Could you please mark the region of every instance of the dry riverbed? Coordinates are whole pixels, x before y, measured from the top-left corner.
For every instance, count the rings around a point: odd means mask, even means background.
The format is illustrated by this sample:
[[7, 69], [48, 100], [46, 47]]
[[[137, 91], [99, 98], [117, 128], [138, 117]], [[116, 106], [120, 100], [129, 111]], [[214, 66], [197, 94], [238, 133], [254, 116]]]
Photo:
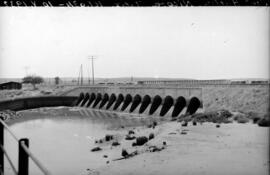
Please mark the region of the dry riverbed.
[[[182, 174], [198, 175], [196, 174], [217, 175], [237, 174], [250, 175], [258, 174], [263, 175], [269, 173], [269, 127], [261, 127], [254, 123], [252, 119], [248, 119], [244, 123], [239, 123], [239, 114], [230, 115], [225, 111], [218, 111], [216, 115], [212, 113], [197, 114], [195, 116], [182, 116], [173, 121], [167, 120], [165, 121], [153, 120], [142, 126], [121, 126], [108, 129], [102, 138], [94, 138], [89, 141], [89, 154], [100, 157], [98, 166], [90, 165], [77, 174], [86, 175], [113, 175], [111, 174], [124, 175], [128, 174], [159, 175], [167, 174], [171, 175]], [[17, 118], [14, 118], [7, 123], [11, 124], [25, 120], [32, 120], [36, 115], [35, 111], [45, 116], [50, 113], [52, 117], [57, 117], [61, 113], [64, 117], [68, 111], [80, 111], [85, 109], [79, 108], [62, 108], [58, 108], [57, 112], [52, 108], [42, 108], [29, 111], [31, 112], [24, 111], [17, 113]], [[26, 118], [19, 116], [26, 112], [34, 114]], [[205, 119], [205, 115], [209, 117], [206, 121], [201, 119]], [[212, 119], [216, 117], [220, 118], [220, 120]], [[136, 144], [133, 143], [140, 142]]]
[[[133, 128], [136, 137], [143, 136], [149, 136], [150, 132], [156, 136], [141, 146], [131, 146], [134, 141], [125, 140], [125, 138], [131, 128], [119, 130], [116, 140], [121, 144], [115, 147], [111, 146], [112, 141], [95, 144], [103, 149], [94, 153], [104, 156], [104, 165], [96, 169], [92, 169], [90, 164], [84, 174], [100, 174], [104, 175], [115, 174], [143, 174], [147, 175], [154, 174], [169, 174], [173, 175], [178, 174], [198, 174], [217, 175], [236, 174], [251, 175], [258, 174], [262, 175], [267, 174], [269, 170], [268, 141], [269, 127], [260, 127], [251, 123], [241, 124], [237, 123], [221, 124], [219, 128], [216, 127], [216, 124], [208, 123], [199, 124], [195, 126], [190, 123], [184, 127], [179, 122], [168, 122], [158, 125], [154, 128], [142, 127]], [[129, 153], [138, 153], [122, 160], [115, 160], [122, 157], [121, 153], [124, 148]], [[153, 151], [153, 147], [158, 149]]]

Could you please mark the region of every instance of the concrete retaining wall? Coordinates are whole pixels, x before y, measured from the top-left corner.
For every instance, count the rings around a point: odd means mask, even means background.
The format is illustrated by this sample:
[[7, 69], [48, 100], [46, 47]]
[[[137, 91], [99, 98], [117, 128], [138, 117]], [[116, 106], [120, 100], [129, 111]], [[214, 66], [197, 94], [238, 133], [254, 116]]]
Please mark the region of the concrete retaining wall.
[[0, 111], [3, 110], [12, 110], [16, 111], [29, 109], [43, 107], [65, 106], [73, 106], [75, 105], [78, 98], [77, 96], [38, 96], [40, 97], [35, 97], [21, 98], [10, 100], [0, 101]]

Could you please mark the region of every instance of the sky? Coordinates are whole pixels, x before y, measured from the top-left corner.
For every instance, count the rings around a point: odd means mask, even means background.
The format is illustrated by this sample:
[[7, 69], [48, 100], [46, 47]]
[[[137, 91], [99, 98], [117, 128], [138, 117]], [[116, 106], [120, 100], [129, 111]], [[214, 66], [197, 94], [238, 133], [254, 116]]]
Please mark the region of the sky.
[[33, 74], [45, 77], [78, 77], [81, 63], [83, 67], [83, 77], [91, 76], [90, 56], [95, 56], [94, 65], [95, 77], [111, 78], [116, 77], [135, 77], [216, 79], [247, 78], [269, 78], [269, 17], [269, 7], [135, 7], [103, 7], [49, 8], [26, 7], [22, 8], [0, 8], [0, 78], [21, 78], [28, 74]]

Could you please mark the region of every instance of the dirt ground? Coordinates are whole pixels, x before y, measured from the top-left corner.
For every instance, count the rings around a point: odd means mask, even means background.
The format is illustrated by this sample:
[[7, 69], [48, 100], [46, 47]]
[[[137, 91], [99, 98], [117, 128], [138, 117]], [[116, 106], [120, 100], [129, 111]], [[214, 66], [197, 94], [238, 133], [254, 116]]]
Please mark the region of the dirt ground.
[[51, 95], [61, 95], [62, 93], [71, 89], [75, 87], [71, 86], [65, 86], [47, 85], [36, 85], [37, 87], [38, 88], [34, 90], [32, 85], [26, 85], [24, 84], [21, 90], [0, 90], [0, 101], [5, 100], [24, 97], [38, 96]]
[[253, 86], [255, 87], [249, 86], [245, 87], [243, 86], [242, 88], [238, 87], [223, 88], [221, 87], [204, 88], [203, 91], [203, 103], [205, 111], [212, 111], [216, 110], [225, 109], [231, 111], [236, 111], [244, 113], [247, 113], [252, 112], [264, 114], [268, 112], [269, 112], [270, 108], [269, 107], [269, 99], [270, 101], [269, 92], [269, 86], [261, 86], [263, 87], [257, 86]]
[[[259, 127], [252, 123], [244, 124], [233, 123], [229, 124], [222, 124], [220, 128], [216, 128], [214, 123], [203, 123], [202, 125], [182, 127], [179, 122], [169, 122], [157, 126], [155, 129], [147, 128], [136, 128], [135, 132], [137, 136], [149, 135], [151, 132], [155, 134], [155, 138], [151, 140], [142, 146], [131, 147], [131, 141], [122, 141], [120, 147], [115, 149], [107, 149], [106, 145], [100, 146], [105, 149], [102, 153], [109, 157], [104, 160], [104, 165], [96, 169], [91, 169], [91, 165], [84, 173], [88, 175], [94, 174], [107, 175], [115, 174], [122, 175], [164, 175], [162, 174], [171, 175], [195, 175], [199, 174], [214, 175], [240, 174], [245, 175], [255, 175], [253, 174], [267, 175], [269, 171], [269, 144], [268, 140], [269, 128]], [[121, 157], [120, 152], [124, 148], [130, 153], [137, 150], [138, 154], [131, 158], [115, 161], [114, 159]], [[166, 145], [163, 150], [155, 152], [147, 151], [150, 146], [154, 146], [161, 147], [165, 141]], [[180, 134], [184, 130], [187, 134]], [[127, 133], [127, 130], [119, 133]], [[110, 163], [105, 163], [107, 160]]]
[[[260, 127], [256, 124], [253, 124], [251, 120], [247, 123], [236, 123], [235, 121], [226, 124], [222, 123], [213, 123], [207, 122], [194, 124], [190, 121], [187, 126], [182, 126], [183, 122], [165, 120], [161, 122], [158, 121], [155, 127], [151, 126], [123, 127], [112, 131], [108, 130], [105, 134], [111, 133], [115, 139], [110, 141], [105, 141], [96, 143], [94, 141], [102, 138], [96, 138], [90, 142], [95, 144], [89, 148], [89, 152], [95, 147], [99, 147], [103, 150], [91, 153], [91, 154], [100, 156], [98, 166], [90, 165], [76, 174], [87, 175], [164, 175], [196, 175], [200, 174], [211, 175], [225, 175], [229, 174], [238, 175], [253, 175], [258, 174], [263, 175], [267, 175], [269, 171], [269, 127]], [[149, 137], [152, 132], [155, 137], [141, 146], [131, 146], [136, 139], [130, 140], [125, 139], [130, 131], [133, 131], [136, 138], [144, 136]], [[131, 156], [123, 159], [122, 152], [124, 148]], [[45, 109], [41, 108], [33, 111], [55, 111], [49, 108]], [[86, 109], [82, 108], [70, 108], [69, 110], [81, 111]], [[10, 123], [22, 122], [23, 118], [19, 117], [19, 118]], [[120, 145], [112, 147], [114, 141], [120, 142]], [[67, 169], [63, 174], [74, 174]], [[131, 120], [130, 116], [125, 116]], [[154, 152], [152, 148], [157, 148]], [[87, 109], [91, 111], [96, 109]]]

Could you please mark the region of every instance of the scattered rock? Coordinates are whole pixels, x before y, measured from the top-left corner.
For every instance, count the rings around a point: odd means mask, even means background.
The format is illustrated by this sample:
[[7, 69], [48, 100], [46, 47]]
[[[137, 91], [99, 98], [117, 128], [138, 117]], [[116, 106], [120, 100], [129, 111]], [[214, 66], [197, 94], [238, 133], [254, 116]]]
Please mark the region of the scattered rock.
[[167, 144], [164, 140], [163, 143], [164, 146]]
[[91, 149], [92, 152], [103, 150], [99, 147], [94, 147], [96, 148]]
[[125, 139], [126, 140], [133, 140], [137, 137], [133, 136], [127, 135]]
[[188, 133], [184, 131], [180, 131], [182, 132], [179, 134], [185, 135]]
[[228, 120], [231, 118], [232, 114], [232, 113], [227, 110], [222, 109], [222, 110], [208, 112], [202, 113], [196, 113], [189, 117], [183, 118], [186, 120], [190, 121], [196, 119], [196, 121], [202, 123], [200, 122], [205, 122], [222, 123], [231, 123], [232, 121]]
[[186, 127], [188, 124], [188, 122], [183, 122], [181, 126], [184, 127]]
[[157, 122], [155, 121], [154, 120], [152, 126], [153, 124], [153, 129], [156, 125], [157, 127]]
[[165, 147], [161, 146], [163, 147], [152, 146], [148, 146], [150, 147], [148, 148], [150, 152], [155, 152], [163, 150]]
[[103, 143], [103, 140], [101, 139], [100, 138], [99, 143]]
[[258, 126], [265, 127], [269, 127], [270, 125], [270, 120], [266, 118], [262, 118], [264, 119], [260, 119], [258, 122]]
[[146, 143], [147, 141], [148, 143], [148, 138], [144, 136], [140, 137], [137, 137], [136, 140], [136, 145], [140, 146]]
[[127, 158], [129, 156], [128, 152], [124, 149], [122, 149], [122, 151], [121, 155], [125, 158]]
[[198, 124], [196, 123], [198, 122], [194, 121], [192, 123], [194, 126]]
[[259, 120], [257, 119], [261, 119], [264, 118], [262, 113], [260, 113], [251, 111], [246, 114], [248, 118], [253, 120], [254, 122], [254, 120], [257, 121]]
[[254, 124], [255, 124], [262, 118], [258, 117], [255, 117], [252, 119]]
[[170, 132], [169, 135], [175, 135], [177, 133], [174, 132]]
[[132, 130], [129, 130], [128, 134], [131, 135], [131, 134], [135, 134], [136, 133]]
[[113, 135], [106, 135], [105, 137], [105, 141], [108, 141], [113, 140]]
[[238, 117], [237, 120], [238, 123], [248, 123], [249, 121], [249, 119], [245, 116], [241, 117]]
[[220, 128], [220, 124], [218, 124], [217, 123], [216, 128]]
[[149, 139], [150, 140], [154, 138], [154, 134], [152, 133], [150, 133], [149, 136], [148, 140]]
[[107, 155], [103, 155], [104, 158], [108, 158], [108, 156]]
[[106, 164], [109, 164], [109, 161], [106, 161]]
[[120, 143], [116, 141], [112, 143], [112, 146], [116, 146], [120, 145]]
[[245, 114], [241, 113], [236, 113], [233, 117], [233, 119], [239, 123], [245, 123], [249, 122], [249, 120], [246, 116]]

